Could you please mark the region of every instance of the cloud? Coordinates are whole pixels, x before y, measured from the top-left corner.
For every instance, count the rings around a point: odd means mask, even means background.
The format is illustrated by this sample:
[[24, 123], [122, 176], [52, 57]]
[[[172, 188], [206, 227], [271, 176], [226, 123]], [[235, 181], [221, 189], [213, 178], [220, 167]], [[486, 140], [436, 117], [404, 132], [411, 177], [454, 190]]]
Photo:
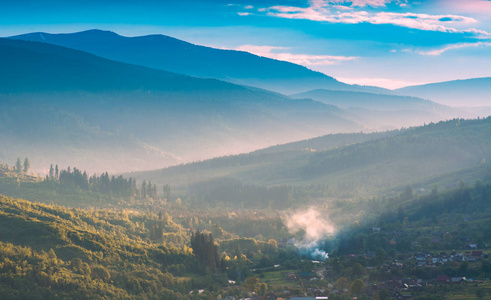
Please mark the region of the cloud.
[[[368, 6], [375, 7], [383, 7], [390, 3], [394, 1], [390, 0], [338, 0], [324, 1], [320, 0], [322, 1], [312, 1], [322, 4], [328, 4], [326, 3], [333, 4], [350, 4], [351, 7], [364, 7]], [[400, 1], [395, 1], [398, 2]]]
[[487, 15], [491, 14], [491, 1], [487, 0], [435, 0], [436, 4], [444, 7], [449, 8], [460, 13], [466, 14], [483, 15]]
[[487, 37], [490, 34], [485, 31], [474, 28], [459, 29], [449, 26], [466, 27], [479, 23], [475, 18], [450, 14], [434, 15], [408, 12], [404, 13], [385, 11], [374, 12], [360, 9], [366, 6], [377, 7], [384, 7], [389, 3], [395, 3], [402, 7], [407, 3], [402, 1], [378, 0], [333, 0], [329, 1], [325, 0], [310, 0], [308, 7], [286, 6], [280, 5], [272, 6], [266, 9], [257, 10], [263, 12], [272, 17], [291, 19], [299, 19], [332, 23], [357, 24], [361, 23], [380, 24], [390, 24], [403, 27], [423, 30], [456, 33], [470, 33]]
[[437, 56], [440, 55], [445, 52], [451, 50], [464, 48], [479, 47], [487, 47], [491, 46], [491, 42], [478, 42], [476, 43], [460, 43], [452, 45], [450, 45], [446, 47], [434, 50], [426, 51], [419, 50], [417, 51], [413, 51], [421, 55]]
[[338, 63], [342, 61], [348, 61], [357, 59], [359, 57], [351, 56], [343, 56], [323, 55], [319, 55], [297, 54], [286, 52], [284, 51], [290, 48], [284, 47], [263, 46], [251, 45], [243, 45], [235, 49], [236, 50], [248, 52], [261, 56], [279, 60], [286, 61], [306, 66], [330, 65]]
[[350, 84], [366, 85], [371, 86], [376, 86], [385, 88], [390, 89], [395, 89], [404, 87], [408, 86], [424, 84], [425, 82], [408, 81], [390, 78], [376, 78], [372, 77], [362, 78], [350, 78], [336, 77], [336, 79], [342, 82]]

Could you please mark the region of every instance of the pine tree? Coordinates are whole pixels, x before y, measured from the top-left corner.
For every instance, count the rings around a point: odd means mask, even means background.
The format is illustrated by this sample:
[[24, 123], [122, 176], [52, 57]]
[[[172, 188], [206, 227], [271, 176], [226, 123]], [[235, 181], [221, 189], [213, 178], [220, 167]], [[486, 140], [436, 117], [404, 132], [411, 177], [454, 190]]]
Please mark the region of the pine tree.
[[50, 179], [54, 179], [54, 168], [52, 164], [51, 163], [49, 173], [49, 177]]
[[29, 157], [25, 157], [24, 164], [23, 163], [24, 170], [23, 168], [24, 173], [27, 173], [29, 171], [30, 167], [30, 162], [28, 158]]
[[22, 169], [22, 164], [20, 159], [18, 156], [16, 163], [16, 168], [15, 166], [17, 173], [21, 173]]
[[191, 234], [191, 246], [201, 269], [206, 272], [215, 272], [220, 269], [220, 263], [218, 251], [217, 247], [214, 242], [212, 234], [208, 234], [202, 233], [199, 230]]
[[147, 193], [146, 189], [147, 185], [146, 187], [146, 183], [145, 179], [142, 183], [141, 188], [141, 198], [146, 198]]

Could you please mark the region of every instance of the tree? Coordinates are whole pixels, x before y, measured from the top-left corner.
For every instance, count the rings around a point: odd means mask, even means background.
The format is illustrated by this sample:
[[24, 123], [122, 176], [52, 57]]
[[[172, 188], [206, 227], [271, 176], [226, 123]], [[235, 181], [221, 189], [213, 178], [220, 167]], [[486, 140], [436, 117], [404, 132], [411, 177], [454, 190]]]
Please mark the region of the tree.
[[164, 199], [170, 200], [171, 194], [171, 189], [169, 185], [167, 184], [163, 186], [163, 195]]
[[20, 159], [18, 156], [16, 163], [16, 171], [17, 173], [21, 173], [22, 169], [22, 164]]
[[256, 286], [259, 282], [259, 280], [258, 278], [254, 276], [255, 277], [248, 277], [244, 282], [242, 286], [245, 290], [253, 292], [255, 290]]
[[141, 198], [146, 198], [147, 194], [146, 188], [147, 188], [146, 182], [144, 179], [141, 185]]
[[378, 295], [380, 300], [389, 300], [390, 296], [388, 291], [386, 290], [381, 290]]
[[352, 267], [352, 278], [358, 278], [362, 275], [363, 275], [364, 270], [363, 266], [359, 263], [355, 263]]
[[364, 283], [361, 279], [357, 279], [351, 283], [351, 290], [352, 294], [358, 295], [362, 293], [362, 292], [365, 288], [365, 284]]
[[25, 157], [24, 163], [23, 165], [23, 169], [24, 173], [27, 173], [29, 171], [30, 167], [30, 162], [28, 158], [29, 157]]
[[191, 239], [191, 247], [200, 267], [201, 271], [210, 272], [214, 272], [220, 269], [220, 263], [218, 251], [217, 247], [214, 242], [212, 234], [201, 233], [199, 230], [192, 234]]
[[259, 295], [264, 296], [265, 296], [267, 291], [268, 291], [268, 287], [266, 283], [260, 283], [259, 286]]
[[335, 285], [338, 290], [343, 291], [348, 287], [348, 281], [345, 277], [341, 277], [336, 281]]
[[401, 194], [400, 197], [403, 200], [408, 200], [413, 198], [413, 191], [412, 187], [408, 185]]

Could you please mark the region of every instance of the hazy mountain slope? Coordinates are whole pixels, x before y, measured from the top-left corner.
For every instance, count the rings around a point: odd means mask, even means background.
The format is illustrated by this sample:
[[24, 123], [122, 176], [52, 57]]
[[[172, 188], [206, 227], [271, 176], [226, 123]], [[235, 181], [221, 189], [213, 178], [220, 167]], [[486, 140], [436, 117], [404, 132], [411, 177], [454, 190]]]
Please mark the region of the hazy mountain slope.
[[111, 132], [102, 130], [98, 127], [88, 124], [81, 116], [53, 107], [47, 107], [43, 105], [22, 105], [0, 103], [0, 137], [2, 144], [0, 151], [0, 161], [11, 164], [19, 157], [29, 157], [36, 172], [46, 172], [52, 163], [62, 166], [83, 166], [89, 170], [101, 171], [105, 169], [109, 171], [118, 171], [125, 167], [139, 166], [143, 169], [154, 167], [154, 162], [158, 161], [163, 164], [172, 165], [184, 161], [177, 156], [148, 145], [132, 135], [119, 132]]
[[323, 88], [337, 90], [372, 91], [381, 92], [388, 91], [384, 89], [344, 84], [324, 74], [310, 70], [302, 66], [287, 62], [262, 57], [241, 51], [224, 50], [196, 45], [170, 37], [162, 35], [154, 35], [135, 37], [124, 37], [108, 31], [94, 30], [67, 34], [30, 33], [10, 38], [49, 43], [89, 52], [105, 58], [116, 60], [183, 74], [209, 78], [216, 78], [236, 83], [263, 88], [283, 93], [291, 93], [300, 92], [316, 88]]
[[[346, 113], [338, 108], [310, 100], [293, 100], [274, 93], [250, 89], [213, 79], [200, 79], [108, 60], [84, 52], [42, 43], [0, 39], [0, 104], [4, 113], [10, 108], [9, 117], [1, 120], [2, 136], [9, 136], [12, 145], [29, 144], [33, 138], [39, 142], [31, 144], [33, 148], [48, 148], [53, 143], [45, 143], [46, 136], [55, 140], [60, 150], [70, 154], [69, 148], [79, 144], [90, 149], [98, 149], [100, 137], [88, 139], [86, 144], [59, 132], [68, 133], [70, 124], [63, 121], [53, 122], [57, 117], [42, 115], [49, 111], [56, 114], [62, 111], [72, 114], [90, 127], [97, 128], [116, 139], [113, 144], [124, 145], [127, 135], [148, 153], [156, 153], [157, 158], [148, 160], [130, 153], [122, 155], [108, 147], [105, 156], [111, 159], [111, 164], [97, 163], [99, 171], [107, 170], [122, 171], [146, 169], [148, 165], [164, 167], [176, 159], [162, 160], [160, 156], [172, 157], [174, 152], [187, 161], [249, 151], [279, 143], [317, 136], [331, 132], [360, 130], [361, 127], [343, 117]], [[5, 161], [12, 161], [24, 150], [13, 147], [1, 157]], [[49, 150], [46, 157], [31, 157], [31, 161], [50, 161], [56, 164], [58, 156], [49, 154]], [[35, 119], [25, 117], [22, 106], [39, 112]], [[27, 131], [28, 136], [18, 134], [21, 128], [36, 128], [37, 132]], [[89, 161], [91, 155], [87, 154], [71, 161]], [[92, 171], [94, 164], [77, 166]], [[28, 155], [41, 155], [37, 151]], [[145, 165], [139, 164], [144, 159]]]
[[255, 151], [253, 154], [274, 153], [289, 151], [303, 151], [307, 150], [314, 151], [322, 151], [354, 144], [389, 136], [397, 135], [400, 130], [394, 130], [392, 131], [387, 131], [371, 133], [349, 133], [331, 134], [319, 137], [273, 146]]
[[449, 81], [408, 87], [394, 90], [393, 92], [398, 94], [418, 97], [431, 100], [445, 105], [456, 106], [491, 106], [491, 77], [484, 78], [479, 78], [460, 80]]
[[139, 178], [150, 179], [154, 182], [172, 184], [176, 187], [183, 186], [195, 182], [209, 182], [223, 178], [238, 180], [246, 184], [270, 186], [289, 184], [300, 186], [316, 184], [327, 185], [334, 195], [372, 195], [380, 190], [423, 181], [427, 178], [435, 178], [447, 173], [478, 166], [484, 166], [491, 158], [491, 117], [478, 120], [454, 120], [403, 130], [396, 134], [364, 142], [323, 151], [313, 151], [309, 149], [302, 151], [285, 151], [260, 153], [222, 158], [145, 173], [133, 173]]
[[424, 100], [420, 98], [405, 96], [377, 94], [361, 92], [335, 91], [322, 89], [318, 89], [302, 93], [291, 95], [292, 98], [301, 99], [309, 98], [323, 103], [337, 106], [347, 110], [353, 114], [353, 119], [366, 125], [376, 129], [380, 129], [385, 128], [389, 129], [407, 126], [417, 126], [425, 123], [458, 117], [470, 117], [475, 115], [460, 110], [442, 105], [428, 100]]
[[360, 108], [373, 109], [395, 110], [406, 109], [414, 109], [435, 110], [439, 108], [445, 107], [430, 101], [414, 97], [391, 95], [378, 94], [361, 92], [338, 91], [322, 89], [318, 89], [296, 94], [290, 96], [296, 99], [309, 98], [318, 101], [338, 106], [344, 108], [356, 107]]

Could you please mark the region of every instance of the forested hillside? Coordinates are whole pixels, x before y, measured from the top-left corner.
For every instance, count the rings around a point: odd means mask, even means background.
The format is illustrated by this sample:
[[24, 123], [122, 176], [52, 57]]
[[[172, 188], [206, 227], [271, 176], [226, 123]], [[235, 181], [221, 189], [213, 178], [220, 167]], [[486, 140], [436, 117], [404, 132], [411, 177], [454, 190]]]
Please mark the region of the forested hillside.
[[[268, 189], [286, 187], [285, 192], [290, 196], [287, 186], [304, 187], [310, 186], [322, 194], [338, 197], [370, 196], [382, 191], [388, 191], [395, 187], [441, 178], [440, 183], [447, 185], [446, 175], [461, 170], [471, 168], [474, 180], [489, 175], [489, 167], [488, 163], [491, 158], [491, 118], [468, 120], [457, 119], [424, 126], [405, 129], [385, 136], [374, 135], [375, 139], [344, 146], [340, 143], [336, 148], [323, 150], [322, 147], [300, 150], [286, 146], [244, 155], [220, 158], [146, 173], [134, 173], [130, 175], [140, 179], [145, 178], [159, 184], [164, 183], [180, 188], [187, 186], [191, 194], [195, 194], [193, 187], [200, 186], [200, 196], [212, 192], [215, 196], [209, 199], [217, 199], [216, 193], [233, 183], [237, 186], [246, 186], [258, 190], [268, 187]], [[220, 196], [221, 201], [233, 201], [234, 196]], [[287, 201], [288, 197], [278, 197], [276, 201]], [[308, 145], [307, 141], [298, 145]]]

